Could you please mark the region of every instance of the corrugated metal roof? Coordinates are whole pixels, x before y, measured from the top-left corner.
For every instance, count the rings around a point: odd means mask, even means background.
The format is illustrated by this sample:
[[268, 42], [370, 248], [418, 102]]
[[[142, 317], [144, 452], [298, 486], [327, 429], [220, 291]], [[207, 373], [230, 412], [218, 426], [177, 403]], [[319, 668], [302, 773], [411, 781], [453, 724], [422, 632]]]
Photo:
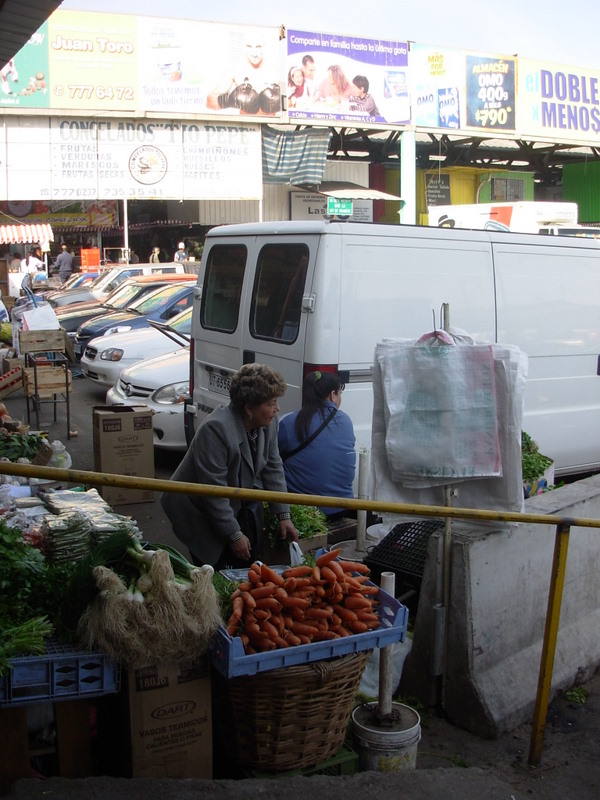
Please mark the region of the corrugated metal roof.
[[0, 68], [8, 63], [27, 42], [31, 36], [61, 4], [61, 0], [0, 0]]

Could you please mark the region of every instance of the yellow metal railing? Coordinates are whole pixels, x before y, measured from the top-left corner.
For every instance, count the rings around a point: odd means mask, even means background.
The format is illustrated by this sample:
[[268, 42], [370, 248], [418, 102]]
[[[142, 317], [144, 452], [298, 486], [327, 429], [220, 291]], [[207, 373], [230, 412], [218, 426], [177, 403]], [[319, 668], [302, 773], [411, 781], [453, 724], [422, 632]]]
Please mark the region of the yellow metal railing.
[[543, 736], [547, 714], [558, 631], [570, 530], [572, 526], [600, 529], [600, 520], [581, 517], [563, 517], [559, 515], [492, 511], [476, 509], [386, 502], [362, 499], [354, 499], [226, 487], [87, 471], [38, 466], [0, 461], [0, 474], [39, 478], [54, 481], [178, 493], [289, 503], [297, 505], [310, 505], [406, 515], [510, 522], [552, 525], [556, 527], [554, 552], [537, 691], [528, 763], [538, 766], [541, 759]]

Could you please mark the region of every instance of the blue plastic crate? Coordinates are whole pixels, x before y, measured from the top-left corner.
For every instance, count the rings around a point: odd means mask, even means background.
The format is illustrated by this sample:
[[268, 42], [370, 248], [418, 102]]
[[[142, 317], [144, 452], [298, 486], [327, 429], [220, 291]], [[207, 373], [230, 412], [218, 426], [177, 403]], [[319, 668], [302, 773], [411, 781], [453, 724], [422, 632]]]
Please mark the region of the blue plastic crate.
[[76, 650], [69, 646], [49, 641], [44, 655], [13, 658], [7, 675], [0, 679], [0, 706], [21, 705], [43, 702], [87, 698], [119, 692], [121, 675], [120, 665], [114, 663], [104, 654]]
[[393, 597], [380, 589], [378, 596], [379, 604], [378, 610], [381, 626], [374, 630], [337, 639], [317, 642], [310, 644], [293, 646], [250, 655], [245, 653], [240, 636], [231, 637], [224, 626], [220, 626], [213, 640], [211, 655], [212, 664], [224, 677], [229, 678], [255, 674], [269, 670], [333, 658], [340, 656], [381, 647], [404, 641], [408, 622], [408, 609]]

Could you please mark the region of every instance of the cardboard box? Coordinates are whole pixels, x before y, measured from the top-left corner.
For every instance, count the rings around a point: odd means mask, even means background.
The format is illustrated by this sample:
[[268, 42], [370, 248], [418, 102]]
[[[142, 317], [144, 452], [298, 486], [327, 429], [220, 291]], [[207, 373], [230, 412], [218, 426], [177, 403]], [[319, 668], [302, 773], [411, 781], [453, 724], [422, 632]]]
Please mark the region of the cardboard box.
[[[93, 408], [93, 433], [94, 467], [96, 471], [121, 475], [155, 478], [152, 412], [147, 406], [141, 406], [98, 406]], [[149, 490], [108, 486], [101, 486], [98, 490], [107, 503], [113, 506], [141, 502], [153, 502], [155, 493]]]
[[179, 665], [175, 662], [128, 670], [128, 691], [131, 744], [131, 777], [168, 778], [212, 778], [212, 725], [210, 668], [208, 656], [192, 664]]

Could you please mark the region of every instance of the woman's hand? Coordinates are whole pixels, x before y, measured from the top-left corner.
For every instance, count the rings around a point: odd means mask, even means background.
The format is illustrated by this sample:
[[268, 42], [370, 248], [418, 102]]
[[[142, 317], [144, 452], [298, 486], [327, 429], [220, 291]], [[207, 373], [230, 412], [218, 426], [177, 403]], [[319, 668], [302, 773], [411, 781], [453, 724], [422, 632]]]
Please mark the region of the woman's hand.
[[281, 538], [286, 541], [291, 542], [298, 541], [299, 537], [298, 532], [291, 520], [281, 520], [279, 523]]
[[229, 543], [229, 549], [236, 558], [243, 561], [250, 561], [252, 557], [250, 540], [244, 534], [240, 539]]

